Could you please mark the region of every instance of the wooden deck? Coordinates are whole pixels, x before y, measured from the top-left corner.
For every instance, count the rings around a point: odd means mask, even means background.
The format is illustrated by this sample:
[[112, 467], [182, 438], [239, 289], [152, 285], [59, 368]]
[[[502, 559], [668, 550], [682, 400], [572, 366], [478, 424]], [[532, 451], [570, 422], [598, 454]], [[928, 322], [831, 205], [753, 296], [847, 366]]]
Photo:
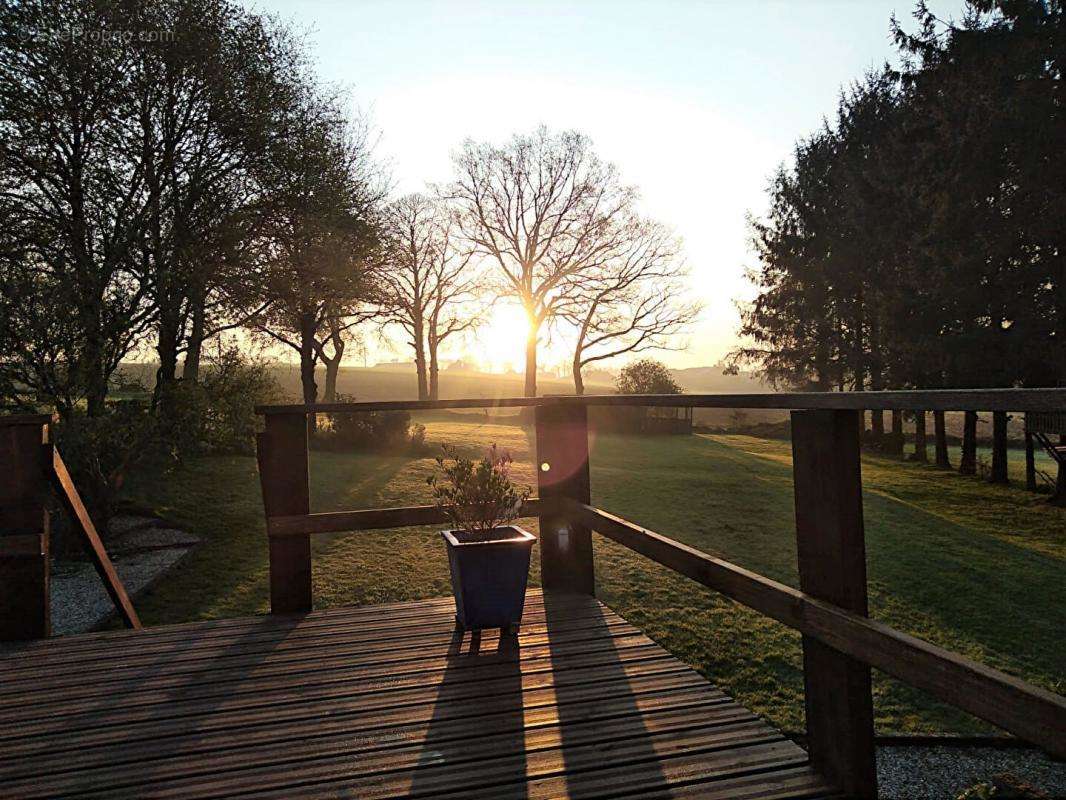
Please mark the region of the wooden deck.
[[76, 797], [194, 798], [247, 796], [281, 798], [387, 798], [413, 796], [472, 798], [802, 798], [828, 796], [829, 789], [807, 764], [807, 754], [591, 597], [531, 595], [519, 639], [455, 634], [451, 599], [320, 611], [297, 617], [262, 617], [93, 634], [0, 647], [0, 796], [5, 798]]

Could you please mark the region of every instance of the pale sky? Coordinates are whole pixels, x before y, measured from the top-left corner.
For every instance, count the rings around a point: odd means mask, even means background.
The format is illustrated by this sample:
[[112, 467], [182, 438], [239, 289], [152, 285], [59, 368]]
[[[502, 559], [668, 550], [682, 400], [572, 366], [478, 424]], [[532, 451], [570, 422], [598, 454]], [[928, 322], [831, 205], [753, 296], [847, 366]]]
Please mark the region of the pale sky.
[[[369, 113], [379, 136], [377, 153], [389, 163], [398, 194], [422, 189], [426, 183], [448, 180], [451, 152], [465, 138], [499, 141], [543, 123], [554, 129], [576, 128], [591, 137], [599, 155], [617, 164], [625, 181], [641, 187], [644, 212], [674, 227], [683, 238], [695, 293], [707, 305], [684, 350], [660, 356], [673, 367], [713, 364], [734, 345], [738, 318], [733, 302], [751, 295], [742, 273], [753, 260], [747, 244], [746, 212], [762, 212], [768, 176], [789, 156], [796, 139], [813, 131], [835, 108], [841, 86], [895, 56], [888, 28], [892, 11], [913, 29], [910, 0], [800, 0], [772, 2], [431, 2], [411, 0], [376, 2], [254, 0], [249, 7], [275, 14], [305, 33], [322, 80], [348, 88], [355, 102]], [[959, 17], [962, 0], [941, 0], [929, 3], [940, 18]], [[521, 366], [521, 350], [508, 360]], [[497, 365], [507, 355], [491, 354]]]

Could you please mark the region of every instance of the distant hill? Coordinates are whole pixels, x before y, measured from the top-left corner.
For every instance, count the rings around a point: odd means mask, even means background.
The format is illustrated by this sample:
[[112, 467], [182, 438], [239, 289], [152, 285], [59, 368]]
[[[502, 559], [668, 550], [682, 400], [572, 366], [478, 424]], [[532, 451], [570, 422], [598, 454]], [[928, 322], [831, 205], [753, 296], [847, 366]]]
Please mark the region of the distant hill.
[[[372, 367], [342, 367], [338, 379], [338, 392], [362, 400], [404, 400], [417, 398], [417, 380], [413, 366], [390, 364]], [[440, 395], [442, 399], [504, 397], [522, 396], [524, 388], [522, 375], [503, 375], [462, 370], [442, 370], [440, 374]], [[279, 364], [275, 368], [275, 375], [285, 395], [294, 399], [300, 395], [299, 371], [297, 365]], [[538, 391], [543, 394], [573, 394], [573, 381], [540, 377], [538, 381]], [[591, 393], [608, 393], [614, 389], [607, 385], [593, 383], [586, 388]], [[324, 370], [319, 370], [316, 377], [320, 387], [324, 384]]]
[[[390, 363], [376, 367], [343, 367], [338, 379], [338, 392], [361, 400], [416, 399], [417, 385], [413, 367]], [[525, 388], [523, 378], [518, 374], [505, 375], [463, 370], [442, 370], [440, 374], [440, 394], [442, 399], [504, 397], [521, 397]], [[688, 393], [764, 393], [770, 389], [749, 374], [734, 376], [722, 375], [723, 367], [718, 365], [672, 371], [679, 383]], [[278, 364], [275, 369], [277, 378], [287, 396], [295, 400], [299, 395], [299, 372], [296, 365]], [[723, 426], [733, 423], [733, 411], [724, 409], [697, 409], [694, 417], [698, 425]], [[571, 380], [540, 376], [537, 390], [542, 394], [573, 394], [574, 388]], [[743, 413], [747, 423], [778, 422], [788, 417], [785, 412], [752, 410]], [[609, 375], [601, 373], [585, 385], [587, 394], [614, 394], [613, 382], [608, 382]], [[319, 385], [324, 384], [324, 373], [320, 370], [318, 374]]]
[[[417, 385], [413, 364], [386, 363], [372, 367], [343, 367], [338, 378], [338, 392], [361, 401], [417, 399]], [[440, 394], [442, 399], [505, 397], [523, 396], [524, 379], [518, 374], [505, 375], [462, 369], [443, 369], [440, 374]], [[673, 370], [674, 377], [688, 393], [762, 393], [770, 390], [749, 374], [734, 376], [722, 375], [722, 365]], [[296, 364], [278, 363], [272, 367], [285, 399], [296, 403], [300, 396], [299, 370]], [[145, 363], [127, 363], [122, 366], [122, 373], [150, 387], [154, 380], [156, 365]], [[732, 419], [733, 411], [717, 409], [697, 409], [694, 416], [698, 424], [717, 426], [728, 424]], [[573, 394], [574, 388], [571, 380], [541, 376], [537, 381], [540, 394]], [[597, 372], [594, 378], [586, 383], [586, 393], [591, 394], [614, 394], [613, 381], [608, 373]], [[744, 412], [747, 422], [776, 422], [787, 417], [785, 413], [770, 411]], [[324, 369], [319, 369], [316, 376], [320, 387], [324, 384]]]
[[725, 365], [720, 363], [712, 366], [670, 370], [675, 379], [689, 393], [769, 393], [772, 389], [750, 373], [743, 372], [737, 375], [724, 375]]
[[[386, 363], [372, 367], [342, 367], [338, 382], [338, 391], [360, 401], [417, 399], [417, 385], [413, 364]], [[504, 397], [518, 397], [523, 395], [524, 381], [520, 374], [505, 375], [479, 372], [461, 367], [453, 370], [443, 369], [440, 374], [441, 399]], [[754, 394], [768, 393], [773, 390], [750, 374], [724, 375], [722, 365], [670, 370], [687, 393]], [[762, 423], [780, 423], [788, 418], [788, 412], [771, 409], [719, 409], [697, 408], [694, 413], [695, 423], [713, 428], [727, 427], [732, 428]], [[272, 368], [286, 400], [297, 403], [300, 395], [299, 370], [295, 364], [277, 363]], [[126, 361], [120, 369], [121, 375], [150, 388], [155, 380], [156, 364]], [[540, 394], [574, 394], [572, 380], [541, 376], [537, 381]], [[587, 394], [614, 394], [613, 377], [605, 372], [596, 372], [595, 380], [586, 382]], [[948, 435], [955, 438], [961, 435], [962, 414], [948, 413], [947, 418]], [[1023, 430], [1023, 415], [1012, 415], [1009, 425], [1011, 440], [1020, 440]], [[983, 414], [979, 416], [978, 438], [982, 442], [990, 438], [991, 415]], [[320, 387], [324, 384], [324, 370], [320, 369], [316, 376]], [[908, 418], [904, 426], [909, 436], [914, 423]]]

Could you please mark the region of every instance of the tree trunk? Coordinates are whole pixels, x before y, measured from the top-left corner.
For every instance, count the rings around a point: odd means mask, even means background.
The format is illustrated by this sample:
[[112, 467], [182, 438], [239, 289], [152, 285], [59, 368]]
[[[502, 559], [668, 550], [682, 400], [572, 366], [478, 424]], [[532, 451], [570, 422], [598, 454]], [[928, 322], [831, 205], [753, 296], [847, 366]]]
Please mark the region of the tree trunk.
[[175, 381], [177, 373], [178, 349], [178, 339], [177, 324], [167, 320], [161, 320], [157, 334], [157, 353], [159, 360], [159, 366], [157, 372], [157, 391], [162, 387]]
[[911, 460], [921, 463], [928, 463], [926, 428], [926, 412], [922, 411], [915, 412], [915, 435], [914, 452]]
[[[316, 353], [315, 348], [316, 320], [314, 312], [300, 314], [300, 371], [303, 402], [310, 405], [317, 402], [318, 387], [315, 378]], [[307, 420], [308, 432], [309, 436], [314, 434], [317, 428], [317, 414], [307, 414]]]
[[[1057, 260], [1059, 265], [1057, 287], [1057, 313], [1056, 342], [1060, 343], [1066, 341], [1066, 253], [1060, 247]], [[1066, 507], [1066, 462], [1060, 460], [1058, 464], [1055, 493], [1052, 498], [1052, 503], [1058, 506]], [[1066, 348], [1059, 344], [1057, 348], [1058, 356], [1058, 383], [1060, 387], [1066, 387]], [[1059, 445], [1066, 445], [1066, 435], [1060, 433], [1059, 440]]]
[[525, 377], [524, 392], [526, 397], [535, 397], [537, 393], [537, 350], [539, 326], [535, 326], [530, 322], [530, 329], [527, 335], [526, 351], [525, 356]]
[[876, 408], [871, 411], [871, 430], [877, 447], [883, 444], [885, 429], [884, 424], [884, 411]]
[[431, 331], [429, 337], [429, 357], [428, 380], [428, 395], [431, 400], [439, 400], [439, 362], [438, 357], [439, 341], [435, 333]]
[[102, 360], [102, 352], [97, 363], [88, 364], [89, 372], [86, 383], [86, 412], [89, 417], [98, 417], [103, 415], [106, 409], [107, 385], [107, 378]]
[[324, 400], [326, 403], [337, 402], [337, 393], [336, 389], [342, 355], [341, 353], [331, 358], [322, 357], [325, 367]]
[[584, 385], [582, 371], [581, 356], [580, 352], [575, 354], [572, 363], [572, 370], [575, 389], [575, 394], [580, 396], [584, 394]]
[[86, 343], [79, 360], [78, 371], [83, 376], [86, 405], [86, 412], [89, 417], [99, 417], [105, 413], [108, 388], [108, 375], [105, 363], [105, 347], [98, 327], [89, 331]]
[[421, 319], [415, 319], [412, 329], [412, 343], [415, 354], [415, 360], [418, 396], [418, 400], [426, 400], [429, 396], [425, 336], [424, 326]]
[[945, 415], [943, 411], [933, 411], [934, 422], [935, 454], [936, 466], [945, 469], [951, 469], [951, 466], [946, 433]]
[[1034, 439], [1032, 434], [1027, 428], [1024, 434], [1025, 450], [1025, 463], [1026, 489], [1031, 492], [1037, 491], [1037, 482], [1035, 462], [1035, 452]]
[[992, 464], [990, 482], [998, 484], [1009, 485], [1007, 439], [1008, 416], [1006, 411], [994, 411], [993, 416], [993, 441]]
[[898, 457], [902, 457], [903, 453], [903, 425], [902, 412], [894, 409], [891, 413], [891, 425], [892, 439], [890, 452]]
[[[871, 311], [869, 327], [869, 363], [870, 387], [872, 391], [884, 391], [883, 361], [881, 349], [880, 313], [875, 304]], [[871, 429], [875, 447], [883, 448], [885, 431], [884, 418], [884, 410], [874, 408], [871, 412]]]
[[198, 381], [205, 333], [205, 311], [201, 302], [194, 306], [192, 316], [192, 323], [188, 339], [182, 373], [182, 379], [191, 383]]
[[152, 400], [152, 407], [162, 421], [175, 419], [175, 408], [173, 391], [176, 380], [178, 355], [177, 348], [177, 325], [166, 319], [167, 314], [162, 316], [158, 330], [157, 353], [159, 360]]
[[418, 400], [426, 400], [429, 396], [427, 372], [427, 366], [425, 352], [423, 347], [416, 347], [415, 362], [417, 381]]
[[976, 443], [977, 411], [966, 411], [964, 415], [964, 428], [959, 470], [960, 474], [971, 475], [976, 474]]

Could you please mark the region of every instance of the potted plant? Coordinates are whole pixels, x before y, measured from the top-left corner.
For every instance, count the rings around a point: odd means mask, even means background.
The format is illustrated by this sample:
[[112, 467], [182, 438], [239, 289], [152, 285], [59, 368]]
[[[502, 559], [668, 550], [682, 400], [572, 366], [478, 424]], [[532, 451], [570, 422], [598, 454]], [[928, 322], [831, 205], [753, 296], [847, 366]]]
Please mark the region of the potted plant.
[[510, 478], [511, 457], [493, 445], [485, 457], [477, 461], [456, 456], [445, 445], [443, 455], [437, 458], [438, 473], [428, 479], [437, 505], [447, 516], [454, 528], [441, 532], [448, 552], [457, 623], [464, 630], [495, 628], [516, 631], [522, 617], [532, 546], [536, 537], [510, 522], [518, 517], [524, 502], [530, 495], [529, 488], [519, 489]]

